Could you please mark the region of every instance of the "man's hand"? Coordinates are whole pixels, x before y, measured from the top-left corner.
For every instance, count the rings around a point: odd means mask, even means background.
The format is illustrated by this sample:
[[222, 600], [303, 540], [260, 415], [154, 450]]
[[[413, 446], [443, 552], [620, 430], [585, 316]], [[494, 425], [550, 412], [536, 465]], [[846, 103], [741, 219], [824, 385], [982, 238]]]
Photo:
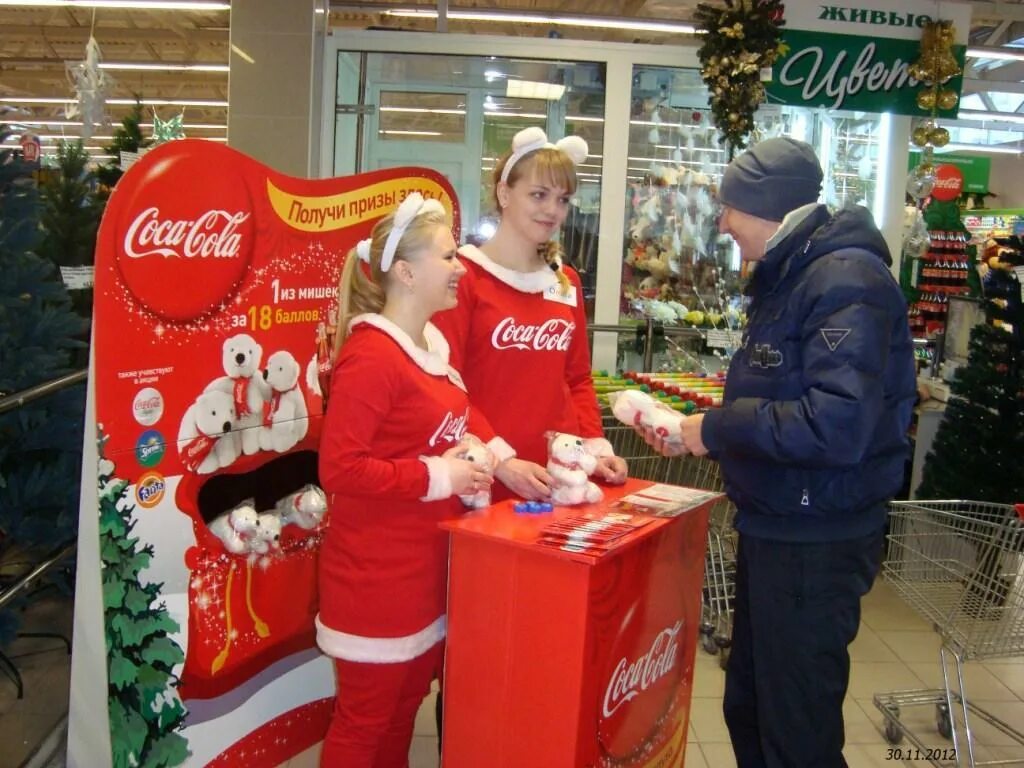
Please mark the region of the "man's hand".
[[690, 453], [683, 444], [674, 441], [672, 442], [667, 441], [652, 428], [647, 426], [635, 426], [634, 429], [645, 441], [649, 445], [662, 455], [668, 457], [674, 457]]
[[504, 484], [510, 491], [526, 500], [541, 500], [549, 498], [552, 479], [543, 466], [513, 457], [499, 463], [494, 471], [494, 476]]
[[702, 413], [682, 418], [681, 424], [682, 440], [687, 451], [696, 456], [703, 456], [707, 454], [708, 450], [703, 443], [701, 436], [701, 431], [704, 414]]
[[626, 482], [628, 469], [625, 460], [617, 456], [597, 457], [597, 468], [595, 472], [603, 481], [613, 485], [618, 485]]

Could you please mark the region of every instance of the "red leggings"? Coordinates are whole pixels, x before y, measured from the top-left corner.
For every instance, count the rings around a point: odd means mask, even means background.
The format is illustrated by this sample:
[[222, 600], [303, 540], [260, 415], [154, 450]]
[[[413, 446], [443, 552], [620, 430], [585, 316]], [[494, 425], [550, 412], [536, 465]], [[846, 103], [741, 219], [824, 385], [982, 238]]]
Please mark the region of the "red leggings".
[[440, 677], [445, 645], [441, 641], [420, 656], [406, 662], [377, 664], [352, 662], [335, 658], [337, 691], [332, 719], [324, 741], [320, 764], [322, 768], [408, 768], [408, 754], [411, 743], [416, 713], [429, 691], [432, 680]]

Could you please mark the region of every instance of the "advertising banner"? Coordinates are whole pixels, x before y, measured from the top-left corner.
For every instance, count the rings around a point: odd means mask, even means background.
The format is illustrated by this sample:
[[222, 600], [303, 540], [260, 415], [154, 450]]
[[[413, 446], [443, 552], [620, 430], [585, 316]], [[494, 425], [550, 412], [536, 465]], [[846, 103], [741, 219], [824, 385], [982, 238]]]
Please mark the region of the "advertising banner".
[[[771, 82], [766, 83], [767, 102], [787, 105], [920, 116], [931, 114], [917, 106], [916, 97], [924, 86], [909, 76], [908, 67], [920, 57], [922, 29], [930, 21], [952, 21], [956, 33], [952, 53], [958, 65], [963, 69], [971, 15], [971, 8], [965, 4], [924, 0], [908, 0], [898, 3], [891, 0], [859, 0], [853, 4], [835, 5], [790, 2], [785, 4], [782, 37], [786, 50], [774, 63]], [[963, 80], [961, 74], [942, 86], [960, 95]], [[939, 110], [938, 115], [953, 117], [958, 110]]]
[[459, 226], [453, 189], [442, 175], [421, 168], [396, 168], [343, 178], [308, 180], [286, 177], [229, 148], [197, 139], [162, 144], [138, 160], [120, 180], [104, 214], [97, 243], [93, 361], [90, 377], [96, 417], [86, 428], [96, 461], [83, 470], [76, 625], [69, 732], [69, 766], [277, 766], [323, 739], [334, 693], [333, 667], [314, 646], [319, 548], [327, 506], [317, 478], [317, 455], [340, 270], [349, 249], [412, 190], [442, 201]]

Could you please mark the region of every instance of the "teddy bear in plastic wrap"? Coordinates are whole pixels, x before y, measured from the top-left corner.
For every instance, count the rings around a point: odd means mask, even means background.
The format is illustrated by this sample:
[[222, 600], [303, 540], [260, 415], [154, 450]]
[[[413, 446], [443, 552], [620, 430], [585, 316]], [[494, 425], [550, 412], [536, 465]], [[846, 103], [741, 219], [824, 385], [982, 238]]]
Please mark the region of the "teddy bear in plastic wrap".
[[[494, 457], [489, 448], [477, 439], [468, 435], [462, 442], [458, 457], [472, 462], [488, 470], [494, 466]], [[472, 509], [482, 509], [490, 506], [492, 500], [490, 487], [488, 487], [474, 493], [462, 494], [459, 497], [465, 507]]]
[[597, 485], [588, 479], [597, 468], [597, 459], [586, 451], [583, 438], [568, 433], [548, 432], [548, 460], [546, 468], [552, 479], [551, 490], [551, 503], [561, 505], [572, 505], [599, 502], [603, 497], [603, 493]]

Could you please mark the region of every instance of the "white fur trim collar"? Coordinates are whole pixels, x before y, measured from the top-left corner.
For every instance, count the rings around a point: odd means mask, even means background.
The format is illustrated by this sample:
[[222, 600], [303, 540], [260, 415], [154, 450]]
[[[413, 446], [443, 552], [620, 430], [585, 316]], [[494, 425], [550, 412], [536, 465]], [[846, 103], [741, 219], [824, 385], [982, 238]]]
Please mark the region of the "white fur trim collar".
[[379, 314], [369, 313], [354, 316], [349, 324], [350, 333], [357, 325], [364, 324], [374, 327], [390, 336], [411, 359], [424, 371], [434, 376], [446, 376], [451, 382], [464, 391], [465, 387], [461, 375], [448, 364], [450, 348], [442, 333], [432, 324], [428, 322], [424, 329], [424, 337], [430, 349], [425, 350], [417, 346], [408, 334], [391, 321]]
[[558, 280], [555, 272], [545, 265], [536, 270], [529, 272], [519, 272], [497, 264], [478, 248], [471, 245], [464, 245], [458, 251], [460, 255], [476, 264], [502, 282], [523, 293], [541, 293], [553, 285], [558, 285]]

